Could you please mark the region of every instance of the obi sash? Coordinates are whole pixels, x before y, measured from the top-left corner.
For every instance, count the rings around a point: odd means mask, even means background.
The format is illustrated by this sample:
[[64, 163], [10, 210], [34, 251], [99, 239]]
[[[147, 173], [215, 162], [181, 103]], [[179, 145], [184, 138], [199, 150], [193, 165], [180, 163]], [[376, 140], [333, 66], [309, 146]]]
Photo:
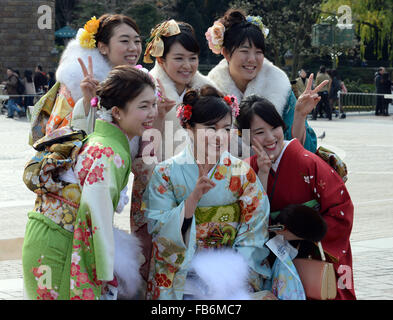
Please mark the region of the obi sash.
[[237, 227], [239, 223], [241, 214], [241, 210], [238, 202], [232, 203], [232, 204], [221, 206], [201, 207], [197, 207], [195, 212], [196, 226], [196, 233], [197, 243], [199, 248], [219, 248], [225, 246], [231, 247], [237, 235]]

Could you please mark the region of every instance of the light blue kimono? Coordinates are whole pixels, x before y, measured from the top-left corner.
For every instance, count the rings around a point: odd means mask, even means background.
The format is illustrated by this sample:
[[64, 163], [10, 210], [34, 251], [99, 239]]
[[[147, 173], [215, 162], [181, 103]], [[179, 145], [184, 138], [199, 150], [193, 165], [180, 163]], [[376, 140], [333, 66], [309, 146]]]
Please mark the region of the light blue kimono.
[[[148, 229], [153, 239], [153, 247], [147, 291], [147, 299], [183, 299], [184, 287], [187, 274], [192, 259], [198, 248], [209, 247], [231, 247], [237, 250], [247, 262], [250, 269], [249, 283], [256, 292], [263, 290], [264, 280], [271, 278], [271, 270], [266, 259], [270, 251], [265, 245], [269, 238], [268, 229], [269, 212], [270, 208], [268, 198], [259, 180], [248, 164], [234, 157], [228, 151], [222, 154], [219, 161], [211, 170], [208, 175], [216, 184], [214, 188], [205, 194], [198, 203], [198, 209], [193, 217], [188, 236], [184, 238], [181, 230], [184, 218], [185, 201], [194, 189], [198, 178], [199, 169], [196, 163], [190, 145], [182, 153], [156, 166], [144, 196], [142, 208], [148, 221]], [[226, 233], [229, 229], [234, 229], [233, 237]]]

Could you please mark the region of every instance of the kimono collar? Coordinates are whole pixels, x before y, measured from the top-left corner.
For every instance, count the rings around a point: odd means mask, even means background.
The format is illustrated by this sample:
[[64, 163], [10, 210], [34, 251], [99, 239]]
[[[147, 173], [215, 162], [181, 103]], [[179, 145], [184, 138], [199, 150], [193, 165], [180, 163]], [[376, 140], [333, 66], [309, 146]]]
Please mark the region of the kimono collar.
[[101, 136], [110, 137], [114, 138], [117, 141], [129, 152], [130, 152], [130, 141], [131, 141], [127, 136], [119, 127], [112, 123], [99, 119], [97, 119], [95, 123], [95, 126], [94, 133]]
[[295, 140], [296, 139], [289, 140], [291, 141], [284, 140], [284, 146], [279, 156], [276, 161], [272, 164], [272, 168], [274, 172], [276, 172], [278, 168], [280, 162], [285, 151], [291, 142]]

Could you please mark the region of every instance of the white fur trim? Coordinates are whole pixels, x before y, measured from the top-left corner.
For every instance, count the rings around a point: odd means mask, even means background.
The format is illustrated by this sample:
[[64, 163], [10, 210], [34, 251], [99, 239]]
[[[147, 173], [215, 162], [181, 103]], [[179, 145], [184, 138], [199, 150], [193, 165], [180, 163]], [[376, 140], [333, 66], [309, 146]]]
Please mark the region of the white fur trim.
[[[176, 109], [177, 105], [182, 104], [182, 94], [178, 94], [175, 83], [173, 81], [167, 74], [160, 64], [156, 60], [154, 68], [149, 72], [155, 79], [159, 79], [163, 85], [167, 98], [176, 101], [176, 105], [166, 116], [166, 120], [172, 120], [176, 122], [176, 124], [179, 122], [176, 116]], [[215, 87], [214, 83], [207, 78], [208, 77], [202, 75], [198, 70], [190, 82], [189, 87], [193, 89], [199, 89], [205, 85], [210, 85]], [[180, 124], [178, 126], [180, 129]]]
[[220, 63], [209, 72], [208, 77], [223, 94], [233, 94], [238, 98], [239, 102], [245, 97], [255, 94], [264, 97], [274, 104], [278, 112], [282, 115], [291, 89], [290, 81], [284, 71], [273, 65], [269, 60], [265, 58], [261, 70], [254, 79], [250, 81], [244, 94], [240, 91], [231, 77], [229, 71], [228, 63], [226, 59], [221, 60]]
[[127, 300], [135, 298], [138, 290], [142, 283], [142, 279], [139, 270], [141, 263], [141, 259], [142, 251], [139, 239], [133, 235], [113, 227], [113, 229], [115, 247], [114, 268], [114, 273], [118, 281], [118, 298]]
[[199, 252], [194, 256], [190, 266], [190, 270], [193, 270], [200, 278], [203, 283], [203, 287], [207, 287], [207, 293], [201, 292], [193, 297], [198, 300], [247, 300], [252, 299], [248, 290], [248, 280], [249, 268], [247, 263], [241, 254], [232, 249], [207, 249]]
[[[164, 87], [166, 97], [171, 100], [176, 101], [176, 105], [166, 114], [165, 121], [171, 121], [173, 125], [173, 137], [175, 137], [176, 132], [183, 129], [180, 124], [179, 120], [176, 116], [176, 112], [178, 105], [182, 103], [183, 95], [177, 92], [175, 84], [158, 62], [156, 60], [154, 68], [149, 72], [155, 79], [159, 79]], [[214, 84], [208, 78], [197, 71], [189, 85], [193, 89], [199, 89], [205, 85], [210, 85], [214, 87]], [[168, 144], [173, 142], [173, 153], [176, 154], [175, 150], [181, 150], [180, 146], [184, 144], [184, 141], [174, 141], [172, 137], [167, 133], [164, 132], [163, 137], [163, 144], [165, 145], [166, 140]], [[165, 154], [165, 147], [163, 147], [162, 152], [162, 159], [166, 159]]]
[[81, 58], [86, 66], [88, 66], [88, 56], [92, 56], [94, 77], [100, 82], [105, 79], [112, 68], [104, 57], [97, 48], [93, 49], [86, 49], [81, 47], [77, 39], [74, 39], [69, 42], [62, 55], [60, 61], [56, 74], [56, 78], [60, 83], [64, 84], [71, 93], [72, 98], [76, 102], [83, 96], [80, 87], [80, 83], [83, 79], [83, 75], [81, 67], [77, 59]]

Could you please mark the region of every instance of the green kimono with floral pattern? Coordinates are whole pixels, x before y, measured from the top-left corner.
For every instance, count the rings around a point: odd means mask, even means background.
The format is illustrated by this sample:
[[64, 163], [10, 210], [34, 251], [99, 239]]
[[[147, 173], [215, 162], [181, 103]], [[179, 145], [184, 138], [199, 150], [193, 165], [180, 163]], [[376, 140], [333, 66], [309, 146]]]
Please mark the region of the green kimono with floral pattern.
[[[103, 282], [114, 280], [114, 258], [113, 215], [119, 201], [121, 191], [127, 185], [131, 167], [131, 161], [128, 138], [118, 127], [102, 120], [97, 120], [94, 132], [88, 137], [79, 153], [74, 169], [77, 184], [70, 184], [65, 188], [53, 189], [53, 185], [61, 186], [62, 182], [53, 174], [56, 183], [45, 184], [51, 188], [52, 193], [48, 196], [43, 197], [42, 205], [36, 206], [35, 211], [29, 212], [29, 221], [27, 225], [23, 251], [23, 262], [25, 289], [28, 299], [99, 299], [101, 295]], [[67, 221], [67, 215], [61, 214], [65, 207], [72, 212], [71, 218]], [[63, 192], [68, 186], [76, 186], [72, 192]], [[35, 180], [47, 179], [44, 174]], [[70, 225], [64, 222], [72, 221]]]
[[81, 189], [81, 196], [80, 205], [76, 219], [74, 231], [72, 255], [70, 274], [70, 299], [98, 299], [101, 295], [101, 286], [103, 281], [111, 281], [114, 277], [114, 250], [113, 227], [113, 215], [119, 201], [121, 191], [126, 187], [131, 169], [131, 160], [128, 139], [120, 129], [113, 125], [102, 120], [96, 120], [95, 130], [89, 137], [80, 154], [74, 171], [78, 178]]

